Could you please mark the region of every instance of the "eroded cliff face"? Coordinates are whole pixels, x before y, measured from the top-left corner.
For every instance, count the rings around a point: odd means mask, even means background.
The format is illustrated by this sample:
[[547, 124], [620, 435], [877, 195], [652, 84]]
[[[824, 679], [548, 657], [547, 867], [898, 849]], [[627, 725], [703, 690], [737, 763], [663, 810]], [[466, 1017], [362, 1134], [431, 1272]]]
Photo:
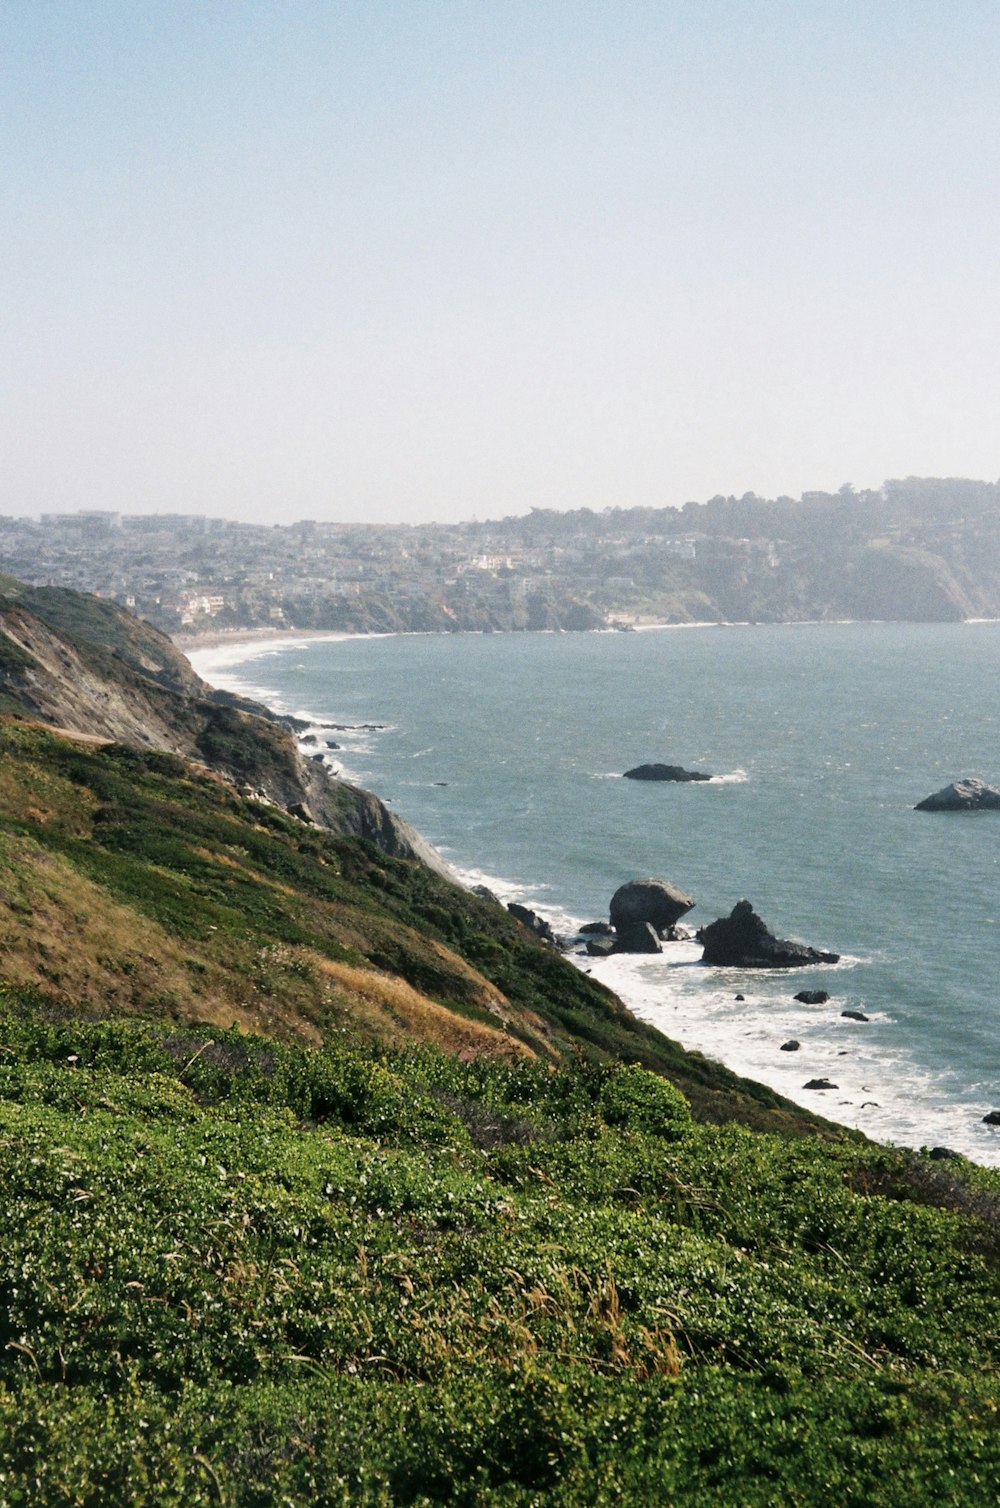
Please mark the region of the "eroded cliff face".
[[0, 710], [82, 735], [167, 751], [204, 764], [242, 790], [339, 834], [363, 837], [394, 857], [418, 859], [444, 874], [449, 871], [432, 847], [372, 794], [330, 776], [321, 765], [302, 756], [290, 729], [266, 710], [216, 692], [200, 678], [166, 637], [108, 602], [50, 588], [37, 593], [27, 590], [15, 600], [0, 597]]

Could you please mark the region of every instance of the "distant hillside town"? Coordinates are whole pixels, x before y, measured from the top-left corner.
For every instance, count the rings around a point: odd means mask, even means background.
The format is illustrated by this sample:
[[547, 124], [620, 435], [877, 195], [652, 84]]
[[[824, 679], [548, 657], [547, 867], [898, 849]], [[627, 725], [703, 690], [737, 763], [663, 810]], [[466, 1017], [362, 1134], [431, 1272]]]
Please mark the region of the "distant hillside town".
[[800, 499], [722, 496], [676, 508], [539, 509], [491, 522], [383, 526], [311, 521], [269, 527], [185, 514], [133, 515], [101, 510], [43, 514], [39, 520], [0, 516], [0, 569], [33, 585], [70, 587], [108, 597], [171, 634], [269, 627], [360, 632], [627, 628], [645, 622], [769, 622], [840, 619], [946, 621], [1000, 616], [1000, 484], [969, 480], [906, 478], [872, 490], [803, 493]]

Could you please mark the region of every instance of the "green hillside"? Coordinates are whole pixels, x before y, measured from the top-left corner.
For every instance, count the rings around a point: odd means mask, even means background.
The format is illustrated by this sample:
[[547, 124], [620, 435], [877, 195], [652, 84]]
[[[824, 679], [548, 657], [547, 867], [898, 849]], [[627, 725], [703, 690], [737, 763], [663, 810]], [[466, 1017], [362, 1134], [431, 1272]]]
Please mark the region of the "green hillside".
[[[297, 755], [281, 729], [234, 710], [211, 722], [203, 687], [181, 692], [96, 646], [86, 663], [66, 624], [49, 640], [22, 605], [0, 613], [1, 674], [20, 716], [0, 717], [0, 1506], [193, 1505], [569, 1505], [993, 1504], [1000, 1493], [1000, 1176], [964, 1162], [874, 1147], [664, 1038], [490, 901], [470, 894], [427, 866], [248, 792], [240, 762], [265, 770], [272, 749], [294, 787]], [[24, 716], [42, 692], [57, 716], [121, 700], [116, 718], [154, 707], [159, 731], [213, 728], [194, 758]], [[365, 796], [329, 783], [310, 788], [323, 811]], [[74, 701], [67, 677], [85, 663], [90, 680]]]
[[795, 1138], [693, 1123], [678, 1091], [636, 1066], [552, 1070], [537, 1062], [462, 1061], [426, 1047], [372, 1053], [337, 1043], [315, 1052], [227, 1032], [77, 1021], [14, 991], [0, 1023], [4, 1350], [0, 1353], [0, 1503], [67, 1504], [571, 1504], [994, 1503], [1000, 1484], [997, 1370], [998, 1179], [963, 1165], [957, 1175], [846, 1139]]

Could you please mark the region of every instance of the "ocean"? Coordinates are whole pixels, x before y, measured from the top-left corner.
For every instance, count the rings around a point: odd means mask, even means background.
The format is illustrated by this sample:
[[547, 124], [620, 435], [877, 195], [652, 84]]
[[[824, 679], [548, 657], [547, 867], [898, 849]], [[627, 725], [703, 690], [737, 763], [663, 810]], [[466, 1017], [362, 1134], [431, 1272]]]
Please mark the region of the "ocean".
[[[562, 930], [607, 917], [610, 896], [627, 879], [651, 876], [670, 880], [697, 900], [685, 923], [703, 926], [747, 897], [774, 933], [842, 954], [840, 964], [793, 972], [720, 970], [703, 966], [695, 942], [666, 945], [662, 955], [573, 960], [612, 987], [636, 1012], [673, 1038], [831, 1118], [902, 1146], [949, 1146], [983, 1163], [1000, 1166], [1000, 1129], [982, 1123], [1000, 1101], [1000, 812], [949, 815], [914, 812], [916, 801], [963, 775], [1000, 782], [1000, 624], [854, 624], [686, 627], [621, 633], [394, 636], [244, 642], [191, 653], [204, 678], [320, 724], [339, 723], [331, 765], [381, 796], [437, 846], [462, 879], [533, 907]], [[706, 783], [648, 784], [620, 778], [634, 764], [655, 761], [711, 773]], [[828, 990], [827, 1005], [805, 1007], [791, 998], [803, 988]], [[816, 1077], [837, 1086], [824, 1092], [804, 1089]]]

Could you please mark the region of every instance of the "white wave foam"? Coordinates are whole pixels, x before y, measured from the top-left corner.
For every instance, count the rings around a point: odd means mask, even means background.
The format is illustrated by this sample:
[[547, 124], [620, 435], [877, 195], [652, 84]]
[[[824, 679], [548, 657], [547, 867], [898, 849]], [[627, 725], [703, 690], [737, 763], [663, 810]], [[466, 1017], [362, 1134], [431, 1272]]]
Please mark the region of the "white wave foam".
[[186, 651], [186, 657], [197, 673], [212, 684], [220, 684], [212, 678], [259, 658], [267, 658], [289, 649], [303, 649], [314, 643], [339, 642], [354, 636], [332, 632], [328, 635], [237, 640], [230, 643], [216, 644], [202, 649], [194, 648]]
[[[945, 1145], [987, 1165], [1000, 1165], [1000, 1135], [981, 1122], [990, 1087], [952, 1084], [947, 1076], [922, 1069], [902, 1046], [892, 1014], [866, 1009], [864, 1000], [838, 998], [819, 1008], [792, 1001], [787, 980], [772, 973], [751, 976], [703, 967], [697, 943], [666, 944], [662, 955], [615, 955], [607, 959], [573, 957], [610, 988], [639, 1016], [685, 1046], [725, 1063], [732, 1071], [773, 1088], [787, 1098], [827, 1118], [862, 1131], [874, 1139], [912, 1147]], [[844, 1008], [859, 1009], [870, 1018], [866, 1023], [842, 1017]], [[813, 1079], [827, 1079], [834, 1087], [824, 1091], [804, 1088]], [[795, 1039], [798, 1051], [782, 1051], [782, 1044]]]
[[[484, 886], [504, 904], [515, 902], [527, 906], [548, 922], [556, 933], [574, 935], [580, 924], [580, 920], [545, 899], [546, 892], [551, 892], [553, 887], [544, 883], [524, 884], [494, 875], [482, 870], [460, 867], [452, 864], [452, 870], [460, 884], [469, 889]], [[441, 852], [443, 845], [436, 844]]]
[[723, 785], [747, 783], [750, 779], [749, 774], [744, 770], [738, 769], [734, 771], [720, 775], [710, 777], [709, 784], [716, 785]]

